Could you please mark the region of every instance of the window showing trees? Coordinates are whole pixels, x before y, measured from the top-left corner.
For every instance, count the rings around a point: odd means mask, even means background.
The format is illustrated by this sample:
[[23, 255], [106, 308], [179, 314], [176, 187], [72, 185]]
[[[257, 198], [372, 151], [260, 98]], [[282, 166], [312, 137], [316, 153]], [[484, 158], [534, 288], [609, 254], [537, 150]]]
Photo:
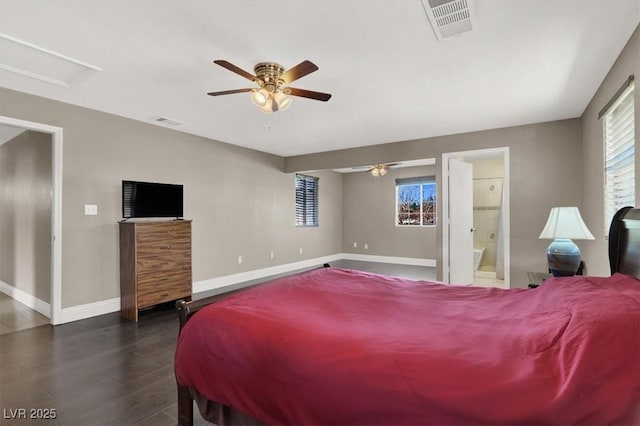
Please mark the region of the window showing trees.
[[401, 226], [436, 226], [436, 185], [434, 177], [430, 176], [424, 177], [396, 180], [396, 225]]

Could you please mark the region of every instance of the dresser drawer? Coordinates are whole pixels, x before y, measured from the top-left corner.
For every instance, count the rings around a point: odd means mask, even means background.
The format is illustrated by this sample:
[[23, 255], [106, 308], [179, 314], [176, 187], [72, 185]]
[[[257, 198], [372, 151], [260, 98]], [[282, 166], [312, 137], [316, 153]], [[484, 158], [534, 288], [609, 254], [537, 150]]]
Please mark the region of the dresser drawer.
[[172, 270], [189, 268], [191, 265], [191, 256], [189, 251], [182, 251], [178, 253], [174, 253], [168, 252], [169, 253], [153, 256], [150, 255], [146, 256], [139, 256], [136, 261], [137, 271], [138, 275], [162, 271], [172, 271]]
[[156, 241], [139, 241], [137, 248], [137, 257], [160, 256], [166, 255], [171, 256], [179, 255], [179, 254], [191, 251], [191, 240], [187, 237], [174, 237], [170, 239], [159, 239]]
[[139, 308], [149, 306], [183, 297], [191, 296], [192, 285], [190, 268], [183, 268], [178, 270], [168, 271], [160, 271], [142, 274], [139, 274], [137, 282], [137, 304]]
[[174, 255], [184, 251], [190, 252], [191, 248], [191, 242], [190, 223], [172, 222], [149, 225], [144, 224], [136, 227], [136, 244], [138, 257], [153, 256], [167, 254]]
[[185, 237], [190, 238], [190, 222], [163, 222], [161, 223], [153, 222], [147, 223], [137, 223], [135, 230], [138, 242], [150, 240], [159, 241], [164, 241], [175, 236]]

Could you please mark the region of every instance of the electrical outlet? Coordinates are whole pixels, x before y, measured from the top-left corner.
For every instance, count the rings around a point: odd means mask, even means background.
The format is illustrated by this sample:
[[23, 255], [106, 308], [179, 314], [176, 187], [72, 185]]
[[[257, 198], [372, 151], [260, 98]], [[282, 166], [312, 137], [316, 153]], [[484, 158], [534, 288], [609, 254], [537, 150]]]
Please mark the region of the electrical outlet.
[[238, 256], [238, 264], [242, 264], [243, 260], [242, 256], [240, 256], [242, 255]]
[[299, 249], [299, 254], [302, 255], [303, 253], [303, 249], [301, 246]]
[[269, 257], [271, 258], [269, 259], [274, 259], [275, 256], [274, 251], [270, 251]]
[[365, 243], [364, 246], [364, 250], [368, 250], [368, 244]]
[[85, 204], [84, 207], [84, 214], [87, 215], [98, 215], [98, 206], [94, 204]]
[[354, 242], [353, 245], [354, 248], [357, 248], [358, 246], [357, 242]]

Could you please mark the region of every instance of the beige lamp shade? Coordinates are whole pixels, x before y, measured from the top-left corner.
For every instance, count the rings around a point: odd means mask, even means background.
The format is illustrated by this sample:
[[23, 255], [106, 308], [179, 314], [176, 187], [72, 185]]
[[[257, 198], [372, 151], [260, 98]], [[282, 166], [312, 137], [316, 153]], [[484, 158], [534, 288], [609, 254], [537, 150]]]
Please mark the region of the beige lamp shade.
[[585, 224], [577, 207], [555, 207], [551, 209], [546, 225], [539, 237], [541, 239], [550, 239], [565, 238], [579, 240], [594, 240], [595, 238]]

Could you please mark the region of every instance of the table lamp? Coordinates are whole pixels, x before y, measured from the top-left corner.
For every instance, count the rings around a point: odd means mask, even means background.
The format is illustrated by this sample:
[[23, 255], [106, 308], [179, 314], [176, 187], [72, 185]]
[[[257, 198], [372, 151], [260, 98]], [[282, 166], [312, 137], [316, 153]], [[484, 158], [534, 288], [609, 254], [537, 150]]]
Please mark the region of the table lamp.
[[572, 240], [588, 239], [591, 240], [595, 239], [585, 224], [577, 207], [554, 207], [551, 210], [545, 226], [539, 237], [541, 239], [553, 239], [553, 242], [548, 246], [547, 253], [548, 267], [553, 276], [574, 276], [580, 264], [581, 258], [579, 247]]

